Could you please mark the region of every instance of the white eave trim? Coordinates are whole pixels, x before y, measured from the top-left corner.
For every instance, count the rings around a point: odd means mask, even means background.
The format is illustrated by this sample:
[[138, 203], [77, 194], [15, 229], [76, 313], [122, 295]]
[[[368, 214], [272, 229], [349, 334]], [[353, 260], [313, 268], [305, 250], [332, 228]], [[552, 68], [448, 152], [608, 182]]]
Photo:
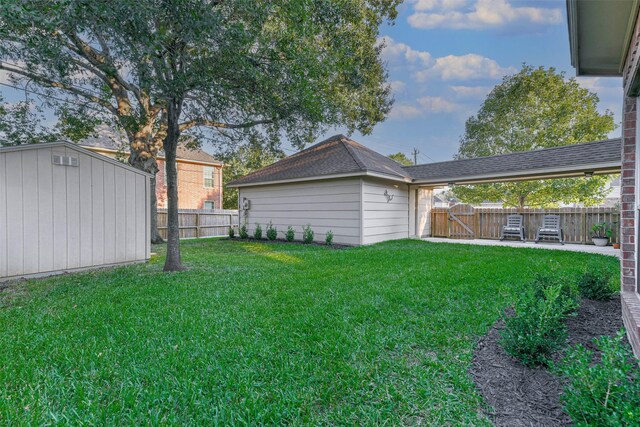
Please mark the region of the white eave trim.
[[463, 185], [484, 183], [544, 179], [567, 177], [578, 177], [590, 172], [594, 174], [608, 174], [619, 173], [621, 168], [621, 161], [580, 165], [576, 165], [571, 167], [561, 167], [507, 172], [491, 174], [486, 174], [463, 176], [456, 176], [428, 179], [418, 179], [414, 180], [413, 184], [420, 185], [445, 185], [452, 184]]
[[372, 172], [365, 171], [367, 172], [361, 172], [338, 174], [325, 175], [299, 178], [295, 178], [283, 180], [257, 182], [234, 184], [227, 184], [226, 187], [233, 188], [249, 187], [271, 185], [285, 184], [292, 183], [325, 180], [345, 178], [360, 177], [366, 176], [399, 182], [408, 183], [412, 183], [412, 179]]

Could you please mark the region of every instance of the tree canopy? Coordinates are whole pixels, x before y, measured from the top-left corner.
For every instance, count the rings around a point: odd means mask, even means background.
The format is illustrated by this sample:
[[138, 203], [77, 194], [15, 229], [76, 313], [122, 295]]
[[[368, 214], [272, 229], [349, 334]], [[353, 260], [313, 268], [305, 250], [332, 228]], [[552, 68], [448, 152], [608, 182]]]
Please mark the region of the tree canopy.
[[[461, 159], [502, 154], [561, 146], [604, 139], [615, 127], [612, 112], [599, 113], [597, 108], [599, 100], [597, 95], [580, 86], [574, 78], [567, 79], [563, 73], [558, 73], [554, 68], [534, 67], [525, 64], [519, 73], [505, 77], [488, 95], [478, 113], [467, 120], [456, 158]], [[512, 183], [501, 183], [454, 187], [454, 194], [463, 202], [475, 204], [485, 201], [501, 201], [510, 206], [550, 207], [562, 203], [581, 203], [592, 206], [603, 200], [606, 195], [605, 185], [608, 177], [597, 177], [546, 180]]]
[[18, 78], [30, 80], [48, 92], [61, 91], [78, 105], [88, 105], [99, 114], [109, 115], [128, 135], [131, 151], [130, 163], [146, 170], [156, 171], [155, 155], [162, 146], [166, 156], [169, 215], [169, 244], [165, 269], [180, 269], [177, 217], [177, 191], [175, 156], [177, 141], [183, 132], [198, 132], [217, 143], [227, 144], [250, 139], [276, 145], [284, 137], [295, 147], [301, 147], [329, 128], [339, 127], [367, 134], [389, 111], [392, 100], [378, 40], [379, 24], [395, 19], [398, 0], [288, 0], [275, 2], [268, 0], [161, 0], [6, 0], [0, 12], [0, 68], [8, 70]]
[[412, 165], [414, 164], [412, 160], [402, 152], [392, 154], [388, 155], [389, 158], [403, 165], [407, 166]]

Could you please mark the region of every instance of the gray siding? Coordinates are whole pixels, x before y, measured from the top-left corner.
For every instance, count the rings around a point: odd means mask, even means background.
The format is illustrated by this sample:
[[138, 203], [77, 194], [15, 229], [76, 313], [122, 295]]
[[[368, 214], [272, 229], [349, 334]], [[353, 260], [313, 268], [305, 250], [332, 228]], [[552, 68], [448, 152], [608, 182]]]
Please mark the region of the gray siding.
[[[69, 270], [145, 260], [150, 256], [149, 231], [149, 178], [129, 168], [63, 145], [45, 146], [37, 148], [0, 151], [0, 278], [5, 278], [52, 273]], [[53, 154], [72, 155], [78, 158], [78, 167], [52, 165]]]
[[239, 197], [248, 199], [251, 205], [250, 210], [245, 212], [246, 217], [240, 220], [245, 220], [252, 236], [255, 229], [255, 224], [260, 223], [263, 229], [263, 236], [266, 232], [266, 225], [270, 220], [277, 227], [279, 238], [283, 237], [288, 225], [294, 226], [297, 240], [302, 240], [302, 226], [310, 224], [315, 234], [315, 240], [323, 243], [327, 231], [332, 230], [335, 243], [355, 245], [360, 244], [361, 182], [359, 178], [351, 178], [276, 185], [269, 185], [240, 188]]
[[[408, 238], [409, 234], [409, 194], [408, 185], [390, 181], [365, 178], [362, 183], [363, 205], [363, 218], [362, 222], [363, 236], [362, 244], [370, 244], [388, 240]], [[385, 192], [394, 197], [388, 201]]]

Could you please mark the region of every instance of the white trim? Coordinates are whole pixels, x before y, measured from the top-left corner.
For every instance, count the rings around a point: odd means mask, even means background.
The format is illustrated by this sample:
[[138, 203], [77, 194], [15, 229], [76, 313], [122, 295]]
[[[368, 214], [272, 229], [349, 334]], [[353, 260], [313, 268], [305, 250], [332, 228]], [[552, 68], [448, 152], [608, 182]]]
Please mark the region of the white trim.
[[4, 152], [25, 151], [34, 149], [49, 148], [61, 147], [63, 146], [75, 150], [92, 157], [112, 164], [120, 167], [148, 177], [153, 178], [155, 175], [148, 173], [124, 163], [118, 161], [109, 157], [95, 152], [88, 149], [83, 146], [66, 141], [57, 141], [57, 142], [33, 144], [28, 144], [5, 147], [0, 147], [0, 152]]
[[226, 187], [235, 188], [259, 186], [283, 184], [310, 181], [355, 177], [362, 177], [367, 176], [405, 183], [411, 183], [410, 179], [372, 172], [357, 172], [353, 173], [334, 174], [289, 179], [272, 181], [268, 181], [234, 184], [227, 184]]

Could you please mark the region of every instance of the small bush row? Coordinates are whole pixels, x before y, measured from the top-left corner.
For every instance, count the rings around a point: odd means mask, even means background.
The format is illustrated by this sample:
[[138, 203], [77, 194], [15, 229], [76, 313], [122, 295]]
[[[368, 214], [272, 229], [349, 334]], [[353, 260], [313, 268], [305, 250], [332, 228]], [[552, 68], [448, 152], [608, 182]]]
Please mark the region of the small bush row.
[[[315, 234], [310, 225], [302, 226], [302, 239], [303, 243], [308, 244], [313, 242]], [[267, 224], [266, 233], [266, 238], [271, 241], [277, 240], [278, 233], [277, 229], [271, 221]], [[295, 230], [292, 226], [288, 226], [287, 230], [283, 232], [285, 240], [292, 243], [295, 239]], [[239, 226], [238, 234], [241, 239], [249, 239], [249, 233], [246, 223]], [[263, 230], [261, 225], [256, 223], [256, 226], [252, 237], [257, 240], [263, 239]], [[333, 245], [333, 239], [334, 235], [331, 229], [325, 235], [325, 243], [328, 245]], [[228, 232], [230, 238], [235, 238], [235, 230], [231, 227]]]
[[578, 277], [568, 277], [553, 268], [543, 273], [538, 273], [514, 303], [514, 316], [504, 316], [505, 327], [500, 333], [500, 343], [507, 353], [517, 358], [526, 366], [548, 365], [552, 354], [565, 345], [567, 336], [566, 318], [574, 314], [578, 307], [581, 298], [604, 300], [610, 299], [616, 291], [612, 287], [611, 274], [603, 270], [588, 270]]

